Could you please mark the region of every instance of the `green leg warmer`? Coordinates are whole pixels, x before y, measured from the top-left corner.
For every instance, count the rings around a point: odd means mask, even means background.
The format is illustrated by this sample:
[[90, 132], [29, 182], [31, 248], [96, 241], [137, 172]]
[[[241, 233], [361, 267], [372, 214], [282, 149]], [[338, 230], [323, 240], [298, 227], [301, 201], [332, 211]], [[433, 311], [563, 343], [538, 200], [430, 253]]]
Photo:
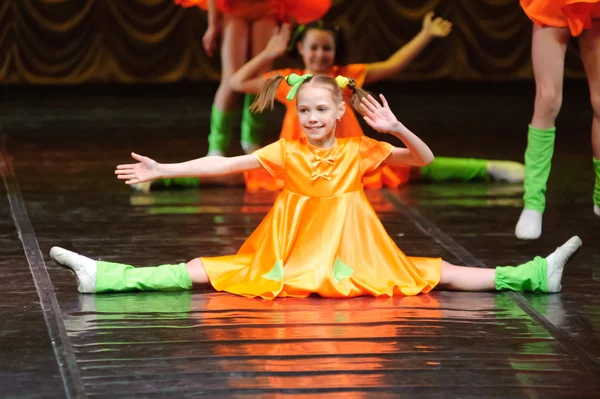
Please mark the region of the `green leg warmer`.
[[97, 261], [96, 284], [96, 293], [116, 291], [150, 290], [167, 291], [191, 290], [192, 283], [184, 263], [173, 265], [165, 265], [154, 267], [135, 267], [128, 265], [101, 261]]
[[545, 258], [535, 257], [533, 260], [517, 267], [507, 266], [500, 266], [496, 268], [495, 281], [496, 291], [509, 290], [523, 292], [548, 293], [547, 261]]
[[210, 133], [208, 137], [209, 151], [217, 151], [226, 152], [229, 148], [232, 137], [232, 123], [234, 114], [234, 110], [221, 111], [213, 105], [211, 110]]
[[466, 181], [477, 179], [485, 179], [488, 177], [487, 164], [487, 160], [480, 159], [466, 158], [435, 157], [434, 161], [429, 165], [420, 168], [420, 175], [421, 179], [435, 181], [437, 182], [455, 180]]
[[551, 168], [551, 162], [553, 154], [556, 128], [546, 129], [537, 129], [529, 124], [528, 141], [527, 148], [525, 154], [524, 204], [524, 209], [533, 210], [543, 213], [546, 203], [545, 195], [547, 182]]
[[261, 141], [263, 133], [264, 119], [264, 113], [252, 113], [249, 109], [250, 105], [254, 102], [256, 95], [246, 94], [244, 98], [244, 104], [241, 125], [241, 139], [242, 143], [259, 145]]
[[593, 199], [594, 204], [600, 207], [600, 160], [594, 158], [593, 161], [595, 173], [595, 183]]

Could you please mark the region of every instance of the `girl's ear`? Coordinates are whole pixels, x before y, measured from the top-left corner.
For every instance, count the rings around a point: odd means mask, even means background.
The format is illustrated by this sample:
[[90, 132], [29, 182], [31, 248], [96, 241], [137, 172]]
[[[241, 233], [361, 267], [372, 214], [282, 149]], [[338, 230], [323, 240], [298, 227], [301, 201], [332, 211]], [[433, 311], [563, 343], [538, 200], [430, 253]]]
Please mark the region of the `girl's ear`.
[[299, 55], [302, 56], [303, 56], [303, 48], [302, 50], [303, 43], [302, 41], [298, 41], [296, 44], [296, 48]]
[[338, 121], [341, 120], [341, 119], [344, 114], [346, 110], [346, 105], [345, 101], [342, 101], [339, 106], [338, 109], [338, 113], [337, 117]]

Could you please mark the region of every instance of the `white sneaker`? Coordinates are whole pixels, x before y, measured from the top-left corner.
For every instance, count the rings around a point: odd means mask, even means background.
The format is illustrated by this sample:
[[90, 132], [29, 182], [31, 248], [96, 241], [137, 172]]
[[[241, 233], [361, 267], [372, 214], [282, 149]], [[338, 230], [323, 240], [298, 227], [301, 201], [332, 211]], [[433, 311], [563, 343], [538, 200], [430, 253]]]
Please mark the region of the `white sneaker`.
[[534, 210], [523, 209], [515, 229], [515, 234], [517, 238], [526, 240], [530, 240], [537, 239], [541, 236], [542, 230], [542, 213]]
[[150, 181], [146, 182], [133, 184], [130, 185], [134, 191], [135, 191], [147, 194], [150, 192], [152, 182]]
[[241, 144], [241, 146], [245, 154], [250, 154], [262, 147], [259, 144], [246, 142], [242, 141]]
[[487, 166], [488, 174], [493, 180], [497, 181], [501, 181], [511, 183], [516, 183], [523, 182], [524, 178], [524, 166], [522, 163], [511, 161], [493, 161], [488, 161]]
[[600, 216], [600, 207], [598, 205], [594, 205], [593, 212], [594, 210], [595, 215]]
[[548, 265], [547, 271], [548, 285], [548, 292], [553, 293], [560, 292], [562, 288], [561, 281], [564, 267], [572, 256], [582, 245], [581, 239], [577, 236], [573, 236], [561, 246], [557, 248], [555, 252], [554, 252], [546, 258]]
[[76, 275], [78, 282], [78, 291], [81, 293], [94, 293], [96, 285], [96, 261], [60, 247], [52, 247], [50, 251], [50, 257], [58, 264], [71, 270]]

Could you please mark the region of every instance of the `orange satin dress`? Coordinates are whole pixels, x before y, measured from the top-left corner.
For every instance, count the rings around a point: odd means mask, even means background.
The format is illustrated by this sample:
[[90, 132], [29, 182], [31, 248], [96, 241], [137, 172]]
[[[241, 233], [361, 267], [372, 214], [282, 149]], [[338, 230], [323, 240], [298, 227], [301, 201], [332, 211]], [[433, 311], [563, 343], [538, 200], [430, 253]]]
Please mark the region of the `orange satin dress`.
[[259, 150], [254, 153], [262, 165], [271, 175], [284, 181], [284, 187], [268, 214], [235, 255], [201, 258], [212, 285], [217, 290], [244, 296], [271, 299], [277, 297], [304, 297], [314, 294], [330, 298], [369, 296], [415, 295], [428, 292], [440, 282], [442, 262], [440, 258], [407, 257], [396, 245], [386, 231], [363, 192], [362, 177], [378, 169], [394, 148], [391, 144], [363, 137], [339, 138], [334, 146], [324, 149], [311, 146], [305, 138], [293, 141], [282, 139]]
[[600, 18], [600, 0], [520, 0], [521, 6], [529, 18], [535, 23], [541, 26], [560, 27], [568, 27], [574, 37], [581, 34], [584, 29], [590, 29], [592, 26], [592, 20], [596, 18]]
[[[295, 22], [301, 24], [305, 24], [323, 18], [331, 6], [331, 0], [216, 0], [216, 6], [218, 10], [225, 14], [240, 18], [251, 20], [262, 18], [266, 16], [272, 16], [281, 21]], [[208, 0], [174, 0], [174, 3], [183, 7], [199, 7], [208, 11]]]
[[[298, 119], [296, 108], [296, 99], [290, 101], [286, 99], [290, 88], [283, 80], [277, 89], [275, 99], [286, 107], [286, 111], [283, 122], [280, 137], [289, 140], [296, 140], [305, 136]], [[366, 188], [373, 189], [378, 189], [384, 186], [394, 188], [407, 183], [409, 179], [410, 167], [393, 167], [386, 166], [375, 173], [364, 177], [363, 183]], [[341, 92], [346, 103], [346, 112], [336, 126], [336, 137], [340, 138], [349, 137], [360, 137], [365, 136], [355, 113], [350, 104], [352, 93], [350, 89], [345, 89]], [[248, 190], [276, 190], [283, 188], [283, 182], [276, 180], [263, 171], [259, 170], [245, 173], [245, 180]], [[352, 64], [344, 66], [333, 66], [327, 74], [334, 78], [339, 75], [355, 79], [357, 87], [362, 87], [366, 78], [368, 64]], [[300, 75], [307, 73], [306, 69], [288, 68], [269, 72], [263, 76], [267, 78], [276, 75], [288, 76], [293, 73]]]

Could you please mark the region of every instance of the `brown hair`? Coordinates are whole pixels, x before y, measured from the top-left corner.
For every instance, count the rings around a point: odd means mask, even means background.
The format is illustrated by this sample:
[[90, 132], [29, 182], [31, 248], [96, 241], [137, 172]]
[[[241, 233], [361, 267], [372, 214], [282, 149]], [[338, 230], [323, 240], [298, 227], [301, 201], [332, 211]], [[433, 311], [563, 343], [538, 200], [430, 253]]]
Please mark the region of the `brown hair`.
[[[253, 112], [261, 112], [266, 109], [272, 110], [274, 106], [274, 101], [278, 86], [285, 77], [281, 75], [277, 75], [269, 78], [263, 85], [257, 96], [255, 102], [248, 108]], [[331, 90], [335, 102], [339, 104], [343, 101], [342, 92], [336, 81], [328, 75], [315, 75], [302, 82], [300, 88], [306, 84], [321, 84], [327, 86]], [[363, 89], [356, 86], [356, 82], [354, 78], [349, 78], [349, 83], [347, 87], [353, 91], [352, 96], [350, 100], [350, 104], [357, 112], [361, 113], [360, 108], [361, 98], [370, 94]]]

